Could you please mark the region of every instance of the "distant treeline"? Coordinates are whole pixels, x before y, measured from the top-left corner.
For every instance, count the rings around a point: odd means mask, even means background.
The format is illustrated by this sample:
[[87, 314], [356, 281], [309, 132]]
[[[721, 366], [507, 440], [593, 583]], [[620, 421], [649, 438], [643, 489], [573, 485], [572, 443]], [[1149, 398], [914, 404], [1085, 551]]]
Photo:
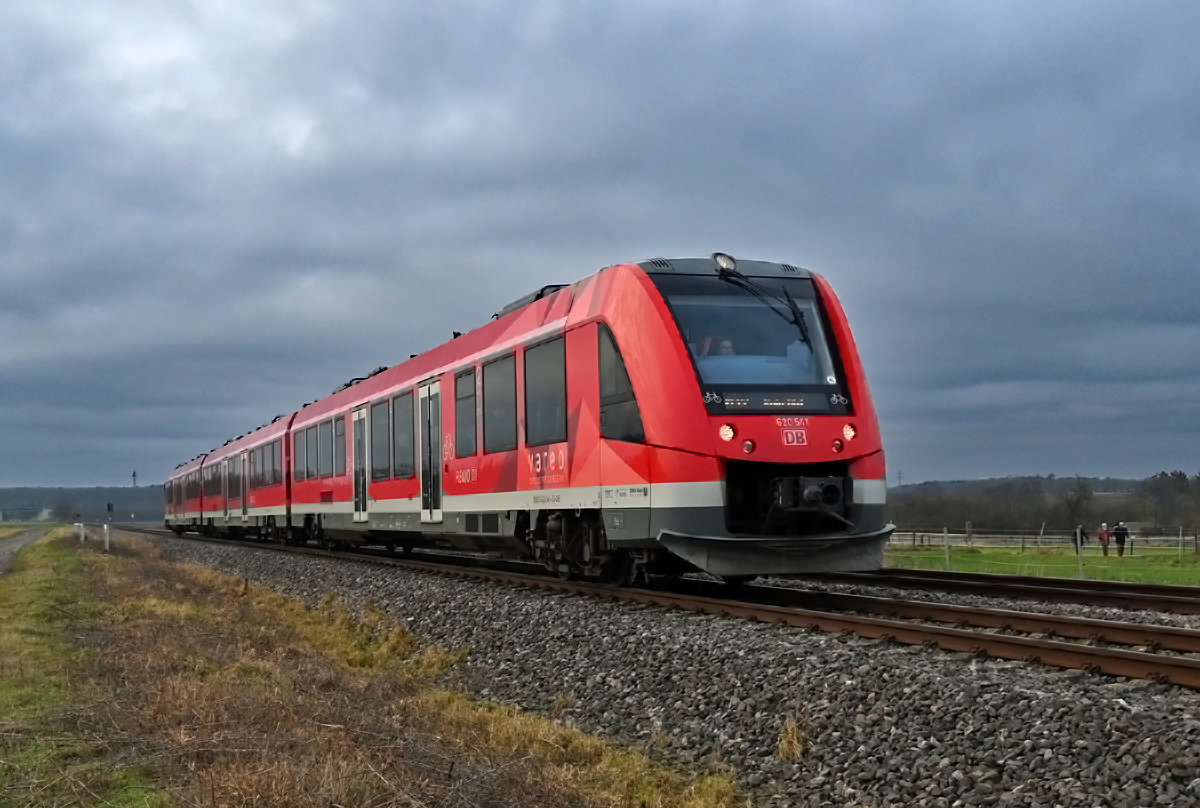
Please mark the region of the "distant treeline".
[[103, 521], [108, 517], [107, 503], [114, 504], [113, 521], [161, 521], [164, 513], [163, 490], [160, 485], [135, 487], [47, 488], [0, 488], [0, 511], [7, 520], [33, 519], [39, 511], [50, 510], [52, 519], [63, 522], [84, 521]]
[[1111, 527], [1119, 521], [1144, 523], [1148, 528], [1182, 525], [1190, 531], [1200, 525], [1200, 477], [1191, 477], [1183, 471], [1163, 472], [1145, 479], [1026, 477], [954, 482], [934, 482], [893, 488], [889, 493], [889, 518], [902, 530], [961, 528], [969, 521], [974, 530], [1040, 530], [1067, 530], [1082, 522], [1092, 536], [1102, 521]]

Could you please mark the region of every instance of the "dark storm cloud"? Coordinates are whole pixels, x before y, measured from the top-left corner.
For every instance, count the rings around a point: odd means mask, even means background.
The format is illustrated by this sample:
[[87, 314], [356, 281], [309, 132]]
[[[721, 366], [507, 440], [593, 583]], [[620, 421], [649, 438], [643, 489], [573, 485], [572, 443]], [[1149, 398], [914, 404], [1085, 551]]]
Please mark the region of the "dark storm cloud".
[[1142, 475], [1164, 468], [1196, 469], [1200, 273], [1196, 269], [1200, 192], [1200, 13], [1186, 6], [1087, 3], [976, 5], [928, 4], [560, 4], [329, 2], [237, 4], [197, 3], [12, 4], [0, 14], [0, 483], [58, 484], [160, 479], [173, 466], [381, 364], [391, 364], [479, 323], [511, 299], [545, 282], [574, 280], [612, 262], [717, 251], [806, 264], [829, 277], [846, 306], [871, 378], [893, 469], [915, 479], [1032, 473]]

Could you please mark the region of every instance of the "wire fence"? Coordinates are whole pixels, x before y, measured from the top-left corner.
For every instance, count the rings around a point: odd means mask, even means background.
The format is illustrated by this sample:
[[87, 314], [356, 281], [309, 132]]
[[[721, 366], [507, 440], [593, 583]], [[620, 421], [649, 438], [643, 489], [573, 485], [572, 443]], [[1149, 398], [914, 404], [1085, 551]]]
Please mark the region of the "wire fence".
[[[897, 529], [888, 543], [887, 564], [892, 567], [1045, 576], [1090, 578], [1118, 578], [1126, 580], [1163, 580], [1165, 573], [1168, 582], [1197, 584], [1197, 566], [1200, 561], [1200, 529], [1175, 526], [1131, 532], [1122, 548], [1113, 539], [1103, 548], [1092, 534], [1076, 549], [1074, 531], [1040, 530], [976, 531], [969, 529]], [[1162, 568], [1164, 558], [1171, 564], [1181, 568], [1164, 572]]]
[[[897, 528], [892, 535], [889, 544], [890, 549], [917, 549], [948, 544], [952, 547], [977, 547], [1014, 548], [1023, 551], [1042, 549], [1067, 548], [1074, 549], [1075, 531], [1049, 530], [997, 530], [975, 531], [968, 525], [964, 528]], [[1156, 552], [1169, 549], [1200, 554], [1200, 528], [1177, 525], [1142, 529], [1130, 532], [1125, 544], [1127, 554], [1136, 550]], [[1083, 543], [1084, 549], [1100, 550], [1100, 545], [1094, 532], [1088, 532]], [[1115, 539], [1110, 538], [1109, 547], [1115, 548]]]

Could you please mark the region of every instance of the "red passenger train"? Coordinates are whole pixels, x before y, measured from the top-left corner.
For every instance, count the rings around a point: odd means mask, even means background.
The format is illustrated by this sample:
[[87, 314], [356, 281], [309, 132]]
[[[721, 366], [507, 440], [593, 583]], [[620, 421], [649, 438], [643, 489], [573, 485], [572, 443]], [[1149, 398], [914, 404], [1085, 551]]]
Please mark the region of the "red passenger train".
[[302, 543], [449, 547], [541, 562], [555, 573], [629, 582], [649, 574], [677, 574], [698, 569], [726, 578], [879, 568], [892, 526], [885, 521], [885, 463], [874, 407], [844, 312], [828, 283], [815, 272], [787, 264], [740, 260], [718, 253], [709, 258], [662, 259], [612, 266], [569, 286], [547, 286], [505, 308], [489, 323], [402, 363], [348, 383], [331, 395], [178, 467], [166, 484], [166, 525], [174, 530]]

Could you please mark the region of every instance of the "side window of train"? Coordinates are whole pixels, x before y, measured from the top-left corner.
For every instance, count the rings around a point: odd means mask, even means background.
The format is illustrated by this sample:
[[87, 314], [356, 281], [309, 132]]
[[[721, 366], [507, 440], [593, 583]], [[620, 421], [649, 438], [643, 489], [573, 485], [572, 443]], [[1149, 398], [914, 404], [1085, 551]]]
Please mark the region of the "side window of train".
[[318, 424], [318, 472], [320, 477], [329, 477], [333, 475], [334, 464], [333, 431], [333, 421], [326, 421]]
[[372, 481], [385, 480], [391, 477], [390, 447], [391, 437], [389, 428], [390, 414], [389, 401], [385, 400], [371, 405], [370, 412], [370, 453]]
[[408, 392], [393, 399], [394, 472], [397, 478], [409, 478], [415, 475], [414, 456], [414, 421], [413, 394]]
[[257, 489], [259, 486], [259, 481], [258, 466], [260, 455], [258, 450], [254, 449], [249, 453], [250, 463], [250, 489]]
[[517, 443], [517, 417], [515, 363], [515, 356], [508, 356], [484, 365], [482, 380], [483, 408], [483, 435], [484, 451], [488, 453], [515, 450]]
[[272, 443], [272, 485], [282, 484], [283, 480], [282, 445], [282, 439], [278, 439]]
[[469, 457], [476, 453], [476, 435], [475, 372], [472, 370], [457, 376], [455, 383], [455, 448], [457, 457]]
[[621, 355], [612, 334], [606, 326], [599, 325], [599, 381], [600, 429], [602, 438], [626, 442], [645, 443], [644, 429], [637, 402]]
[[345, 415], [339, 415], [334, 422], [334, 474], [337, 476], [343, 476], [346, 471], [346, 442], [345, 419]]
[[525, 400], [526, 444], [531, 445], [540, 445], [565, 441], [567, 436], [565, 365], [565, 339], [560, 338], [525, 349]]
[[294, 451], [293, 458], [294, 480], [298, 481], [302, 481], [306, 479], [306, 457], [304, 432], [302, 430], [294, 433]]
[[315, 425], [305, 429], [306, 457], [306, 477], [311, 480], [317, 477], [317, 430]]

